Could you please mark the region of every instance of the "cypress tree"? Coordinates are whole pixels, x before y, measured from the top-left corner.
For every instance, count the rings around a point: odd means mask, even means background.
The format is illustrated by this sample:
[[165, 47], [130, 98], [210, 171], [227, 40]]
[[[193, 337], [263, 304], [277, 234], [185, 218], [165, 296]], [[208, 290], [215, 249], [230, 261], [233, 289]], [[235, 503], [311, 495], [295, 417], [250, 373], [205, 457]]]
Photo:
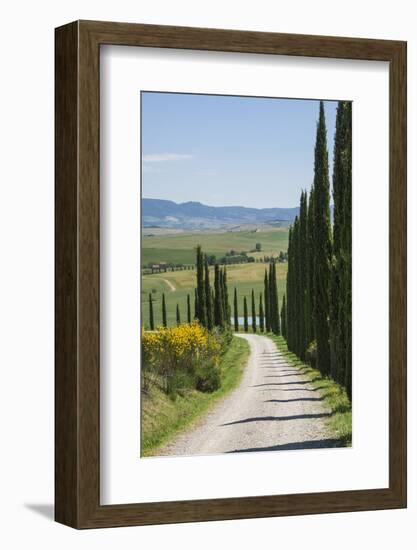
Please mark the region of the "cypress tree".
[[204, 280], [205, 297], [206, 303], [205, 308], [207, 328], [211, 331], [213, 327], [212, 308], [211, 298], [212, 298], [210, 283], [209, 272], [209, 266], [207, 256], [205, 258], [205, 282]]
[[191, 309], [190, 296], [191, 295], [187, 294], [187, 321], [189, 325], [191, 322]]
[[329, 315], [330, 305], [329, 301], [330, 279], [331, 245], [329, 180], [328, 166], [327, 135], [323, 102], [321, 101], [315, 148], [314, 183], [314, 205], [315, 271], [314, 275], [315, 295], [314, 314], [317, 349], [317, 365], [321, 373], [326, 375], [330, 373], [329, 321]]
[[198, 302], [197, 287], [194, 291], [194, 319], [198, 319]]
[[342, 317], [343, 313], [343, 297], [341, 296], [342, 288], [343, 269], [341, 253], [342, 249], [341, 237], [343, 221], [344, 193], [344, 164], [342, 156], [343, 146], [343, 134], [344, 132], [341, 102], [339, 102], [337, 110], [333, 162], [333, 201], [334, 205], [333, 220], [333, 242], [331, 268], [330, 301], [330, 334], [331, 376], [339, 382], [344, 381], [345, 363], [343, 335], [344, 321]]
[[331, 373], [336, 380], [346, 387], [347, 393], [351, 398], [351, 102], [338, 102], [334, 150], [333, 183], [334, 218], [333, 235], [333, 247], [330, 300], [331, 304], [330, 311]]
[[150, 292], [149, 294], [149, 320], [150, 330], [154, 331], [154, 320], [153, 305], [152, 296]]
[[220, 314], [221, 322], [220, 326], [223, 326], [224, 322], [224, 296], [223, 289], [224, 291], [223, 276], [223, 270], [221, 266], [219, 266], [219, 286], [220, 292], [219, 290], [220, 308]]
[[281, 333], [284, 338], [286, 338], [287, 334], [286, 325], [287, 325], [286, 316], [286, 301], [285, 294], [284, 294], [282, 299], [281, 318]]
[[264, 313], [263, 304], [262, 293], [260, 293], [259, 302], [259, 320], [260, 330], [263, 334], [264, 330]]
[[293, 344], [295, 353], [301, 358], [302, 353], [301, 330], [301, 325], [304, 319], [303, 315], [301, 314], [302, 310], [302, 295], [300, 271], [301, 266], [300, 251], [300, 221], [298, 216], [296, 216], [293, 228], [293, 263], [294, 291], [294, 308], [293, 312], [294, 318], [294, 340]]
[[276, 305], [276, 334], [280, 334], [281, 333], [280, 320], [279, 299], [278, 292], [278, 282], [276, 270], [276, 263], [274, 260], [273, 267], [274, 291], [274, 298]]
[[244, 298], [244, 331], [247, 332], [248, 332], [248, 312], [246, 296]]
[[165, 293], [163, 293], [162, 296], [162, 323], [164, 327], [167, 327], [167, 313], [166, 308]]
[[239, 330], [238, 308], [238, 303], [236, 286], [234, 289], [234, 328], [237, 333]]
[[211, 303], [212, 305], [211, 316], [213, 320], [213, 327], [215, 324], [214, 320], [215, 318], [214, 314], [215, 296], [214, 290], [212, 287], [211, 290]]
[[269, 269], [269, 304], [270, 320], [271, 330], [276, 334], [280, 334], [280, 326], [279, 313], [278, 296], [277, 287], [276, 268], [275, 261], [271, 261]]
[[308, 201], [307, 224], [307, 240], [306, 263], [307, 279], [306, 302], [306, 338], [307, 346], [315, 339], [314, 322], [314, 256], [315, 258], [314, 249], [314, 186], [312, 186], [310, 192]]
[[344, 330], [345, 352], [345, 385], [349, 398], [352, 399], [352, 102], [343, 102], [345, 114], [345, 147], [346, 155], [345, 159], [346, 173], [344, 200], [344, 210], [342, 240], [344, 264], [343, 283], [344, 281], [344, 321], [345, 325]]
[[307, 261], [307, 194], [302, 191], [300, 199], [299, 237], [299, 242], [298, 246], [299, 254], [298, 262], [300, 299], [299, 304], [299, 337], [300, 357], [304, 360], [306, 351], [308, 344], [306, 324], [307, 326], [307, 286], [308, 282]]
[[272, 262], [269, 263], [268, 282], [269, 306], [270, 328], [273, 333], [276, 333], [275, 314], [274, 296], [273, 283]]
[[223, 309], [221, 287], [220, 270], [218, 264], [215, 264], [215, 274], [214, 289], [215, 293], [214, 308], [214, 325], [219, 327], [223, 327]]
[[202, 250], [199, 244], [196, 249], [196, 266], [197, 270], [196, 274], [197, 284], [197, 313], [196, 317], [203, 326], [207, 326], [206, 302], [205, 295], [204, 272], [204, 266], [203, 255]]
[[180, 312], [178, 303], [177, 302], [176, 309], [176, 321], [177, 325], [180, 325], [181, 321], [180, 316]]
[[289, 351], [293, 351], [293, 262], [293, 230], [291, 225], [289, 229], [288, 246], [287, 254], [288, 256], [288, 267], [287, 271], [286, 292], [287, 301], [286, 306], [286, 310], [287, 314], [286, 317], [287, 321], [286, 328], [286, 338]]
[[252, 323], [252, 329], [255, 334], [257, 330], [256, 314], [255, 297], [253, 289], [252, 290], [251, 299], [251, 303]]
[[271, 330], [270, 310], [269, 289], [269, 284], [267, 271], [265, 268], [264, 283], [264, 288], [265, 310], [265, 324], [266, 332], [270, 332]]
[[227, 272], [226, 267], [225, 265], [223, 269], [222, 286], [223, 308], [224, 314], [223, 318], [224, 324], [230, 326], [231, 322], [231, 313], [228, 294], [227, 279]]

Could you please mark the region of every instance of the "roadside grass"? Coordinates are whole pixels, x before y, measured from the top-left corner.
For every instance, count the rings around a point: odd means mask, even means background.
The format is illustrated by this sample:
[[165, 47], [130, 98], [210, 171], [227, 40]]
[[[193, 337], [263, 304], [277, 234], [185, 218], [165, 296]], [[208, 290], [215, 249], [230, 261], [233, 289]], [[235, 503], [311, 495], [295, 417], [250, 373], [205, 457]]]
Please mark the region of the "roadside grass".
[[189, 427], [218, 402], [222, 398], [237, 386], [241, 379], [250, 351], [249, 343], [241, 338], [233, 337], [230, 347], [223, 356], [220, 365], [222, 382], [219, 389], [211, 393], [205, 393], [195, 390], [187, 390], [177, 395], [174, 400], [167, 395], [160, 389], [155, 384], [148, 393], [142, 393], [141, 429], [141, 456], [157, 456], [159, 449], [182, 430]]
[[328, 426], [335, 438], [339, 440], [339, 446], [351, 446], [352, 442], [352, 417], [351, 404], [345, 390], [337, 383], [329, 377], [323, 377], [318, 370], [303, 362], [294, 354], [288, 350], [286, 341], [282, 336], [278, 336], [271, 334], [267, 334], [274, 342], [280, 351], [292, 365], [300, 369], [305, 374], [311, 378], [312, 385], [321, 392], [325, 404], [329, 407], [331, 414], [327, 421]]

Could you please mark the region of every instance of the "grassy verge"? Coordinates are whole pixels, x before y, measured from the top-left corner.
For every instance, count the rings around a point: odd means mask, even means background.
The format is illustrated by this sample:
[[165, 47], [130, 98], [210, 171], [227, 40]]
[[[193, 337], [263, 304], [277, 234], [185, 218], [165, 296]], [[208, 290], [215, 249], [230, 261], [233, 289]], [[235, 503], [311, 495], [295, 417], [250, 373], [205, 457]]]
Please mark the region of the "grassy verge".
[[288, 350], [286, 342], [282, 337], [269, 334], [267, 335], [274, 341], [278, 348], [292, 365], [300, 369], [305, 374], [311, 378], [312, 385], [320, 391], [325, 403], [331, 411], [331, 415], [327, 421], [328, 426], [335, 438], [339, 440], [341, 446], [351, 446], [352, 438], [352, 419], [351, 404], [345, 390], [331, 378], [323, 377], [319, 371], [302, 362], [297, 356]]
[[233, 337], [230, 347], [223, 356], [220, 364], [222, 383], [219, 389], [211, 393], [203, 393], [196, 390], [188, 390], [182, 395], [178, 395], [174, 401], [156, 386], [152, 387], [149, 393], [142, 395], [142, 423], [141, 427], [142, 437], [142, 456], [148, 456], [157, 455], [160, 447], [165, 444], [175, 435], [182, 430], [188, 427], [202, 415], [215, 405], [217, 401], [237, 386], [242, 376], [250, 350], [248, 342], [238, 337]]

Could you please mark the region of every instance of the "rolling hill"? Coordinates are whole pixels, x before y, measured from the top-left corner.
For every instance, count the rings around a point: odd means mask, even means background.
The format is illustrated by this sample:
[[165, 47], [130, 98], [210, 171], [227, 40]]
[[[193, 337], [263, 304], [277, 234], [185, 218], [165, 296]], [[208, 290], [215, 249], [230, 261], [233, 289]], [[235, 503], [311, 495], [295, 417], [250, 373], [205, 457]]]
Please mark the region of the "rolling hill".
[[211, 229], [246, 224], [285, 223], [292, 222], [299, 211], [299, 207], [289, 208], [265, 208], [261, 209], [238, 206], [226, 206], [218, 207], [208, 206], [198, 202], [177, 203], [166, 200], [142, 198], [142, 227], [157, 227], [191, 229]]

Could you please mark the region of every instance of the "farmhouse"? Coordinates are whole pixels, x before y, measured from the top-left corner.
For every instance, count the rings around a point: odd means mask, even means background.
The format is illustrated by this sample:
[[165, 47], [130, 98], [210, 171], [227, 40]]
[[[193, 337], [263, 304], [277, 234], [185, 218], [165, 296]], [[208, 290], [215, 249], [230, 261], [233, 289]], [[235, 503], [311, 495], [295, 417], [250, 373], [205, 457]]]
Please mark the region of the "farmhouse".
[[153, 264], [151, 267], [152, 274], [157, 273], [166, 272], [167, 270], [167, 263], [165, 262], [161, 262], [157, 264]]

